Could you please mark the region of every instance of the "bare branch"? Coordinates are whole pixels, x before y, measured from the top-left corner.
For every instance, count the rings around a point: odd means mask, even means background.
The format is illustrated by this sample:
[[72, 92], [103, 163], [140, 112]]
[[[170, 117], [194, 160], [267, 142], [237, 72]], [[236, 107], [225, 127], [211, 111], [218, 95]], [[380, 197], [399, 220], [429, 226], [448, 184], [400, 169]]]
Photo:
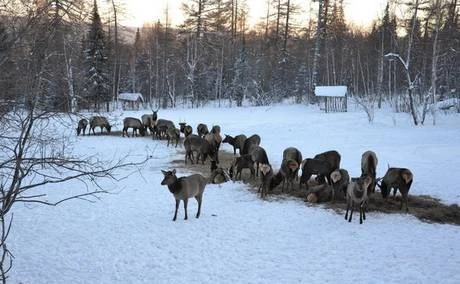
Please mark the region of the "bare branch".
[[37, 203], [52, 206], [56, 206], [66, 201], [72, 200], [75, 199], [80, 199], [92, 203], [96, 202], [82, 197], [84, 197], [91, 196], [97, 198], [95, 199], [100, 199], [97, 195], [97, 194], [108, 193], [107, 191], [103, 190], [99, 190], [97, 191], [91, 192], [72, 196], [60, 200], [56, 202], [50, 202], [36, 199], [36, 198], [45, 197], [46, 195], [44, 194], [32, 196], [23, 196], [16, 198], [17, 203], [18, 202], [27, 203]]

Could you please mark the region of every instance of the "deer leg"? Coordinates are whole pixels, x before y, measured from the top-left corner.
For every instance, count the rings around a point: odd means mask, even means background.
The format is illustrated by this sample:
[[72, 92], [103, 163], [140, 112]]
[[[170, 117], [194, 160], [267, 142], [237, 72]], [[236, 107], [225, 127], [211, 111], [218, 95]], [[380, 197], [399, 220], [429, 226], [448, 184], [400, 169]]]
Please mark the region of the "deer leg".
[[196, 216], [196, 218], [199, 218], [201, 210], [202, 196], [203, 195], [200, 195], [195, 197], [198, 203], [198, 210]]
[[362, 206], [363, 216], [363, 220], [366, 220], [366, 214], [365, 216], [366, 210], [367, 206], [366, 208], [365, 204], [366, 206], [365, 202]]
[[352, 216], [354, 209], [354, 203], [355, 202], [351, 201], [351, 208], [350, 215], [348, 221], [349, 222], [351, 222], [352, 218]]
[[347, 198], [347, 207], [346, 209], [345, 220], [349, 219], [348, 218], [348, 214], [350, 206], [349, 200]]
[[175, 209], [175, 213], [173, 219], [173, 221], [176, 221], [178, 209], [179, 208], [180, 200], [176, 199]]
[[187, 220], [188, 219], [187, 210], [188, 198], [186, 198], [183, 200], [184, 206], [185, 217], [184, 220]]
[[406, 212], [409, 212], [408, 205], [408, 193], [406, 192], [405, 196], [404, 196], [406, 208]]

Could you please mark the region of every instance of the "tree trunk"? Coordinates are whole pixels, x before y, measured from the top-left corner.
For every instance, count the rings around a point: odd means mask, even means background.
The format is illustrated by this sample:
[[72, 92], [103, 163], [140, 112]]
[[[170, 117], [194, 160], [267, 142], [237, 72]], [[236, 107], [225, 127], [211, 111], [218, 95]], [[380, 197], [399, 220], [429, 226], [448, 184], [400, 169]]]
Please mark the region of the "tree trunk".
[[313, 58], [312, 77], [310, 95], [309, 102], [315, 102], [314, 90], [317, 84], [318, 78], [318, 72], [319, 62], [321, 55], [321, 47], [322, 39], [324, 35], [325, 31], [325, 21], [323, 18], [323, 5], [327, 5], [327, 0], [319, 0], [318, 17], [317, 29], [316, 36], [314, 54]]

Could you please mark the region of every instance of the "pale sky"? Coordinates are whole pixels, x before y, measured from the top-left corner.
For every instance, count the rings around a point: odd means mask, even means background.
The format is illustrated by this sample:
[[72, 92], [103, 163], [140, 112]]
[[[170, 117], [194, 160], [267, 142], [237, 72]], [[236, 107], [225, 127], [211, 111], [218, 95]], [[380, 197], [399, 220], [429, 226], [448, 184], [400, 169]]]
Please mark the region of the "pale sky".
[[[121, 21], [123, 25], [140, 26], [145, 22], [161, 20], [161, 22], [165, 22], [165, 10], [168, 6], [170, 21], [173, 26], [182, 23], [183, 16], [181, 9], [181, 3], [185, 0], [118, 0], [117, 3], [122, 3], [126, 7], [129, 19]], [[368, 27], [373, 20], [382, 15], [387, 0], [345, 0], [345, 15], [347, 20], [358, 26]], [[250, 23], [257, 22], [260, 18], [265, 16], [266, 10], [267, 0], [248, 0], [249, 9]], [[304, 11], [308, 11], [310, 6], [311, 0], [293, 0], [292, 2], [298, 4]], [[313, 7], [317, 8], [318, 2], [313, 2]]]

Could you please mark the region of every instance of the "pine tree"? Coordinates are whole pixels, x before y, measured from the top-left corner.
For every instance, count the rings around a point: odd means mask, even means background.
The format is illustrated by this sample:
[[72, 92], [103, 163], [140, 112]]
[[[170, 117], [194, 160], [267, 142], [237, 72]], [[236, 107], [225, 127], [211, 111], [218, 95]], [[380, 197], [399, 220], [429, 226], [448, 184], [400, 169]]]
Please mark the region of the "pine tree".
[[95, 110], [100, 110], [102, 103], [106, 103], [106, 110], [109, 111], [110, 93], [108, 71], [108, 59], [106, 53], [105, 31], [104, 32], [96, 1], [95, 0], [91, 20], [92, 20], [89, 32], [87, 38], [87, 47], [85, 51], [87, 73], [85, 87], [87, 96], [86, 99], [87, 103], [93, 104]]
[[248, 72], [249, 67], [247, 59], [247, 54], [245, 45], [244, 41], [235, 61], [234, 66], [235, 74], [232, 83], [232, 96], [236, 101], [237, 106], [241, 106], [248, 87]]

